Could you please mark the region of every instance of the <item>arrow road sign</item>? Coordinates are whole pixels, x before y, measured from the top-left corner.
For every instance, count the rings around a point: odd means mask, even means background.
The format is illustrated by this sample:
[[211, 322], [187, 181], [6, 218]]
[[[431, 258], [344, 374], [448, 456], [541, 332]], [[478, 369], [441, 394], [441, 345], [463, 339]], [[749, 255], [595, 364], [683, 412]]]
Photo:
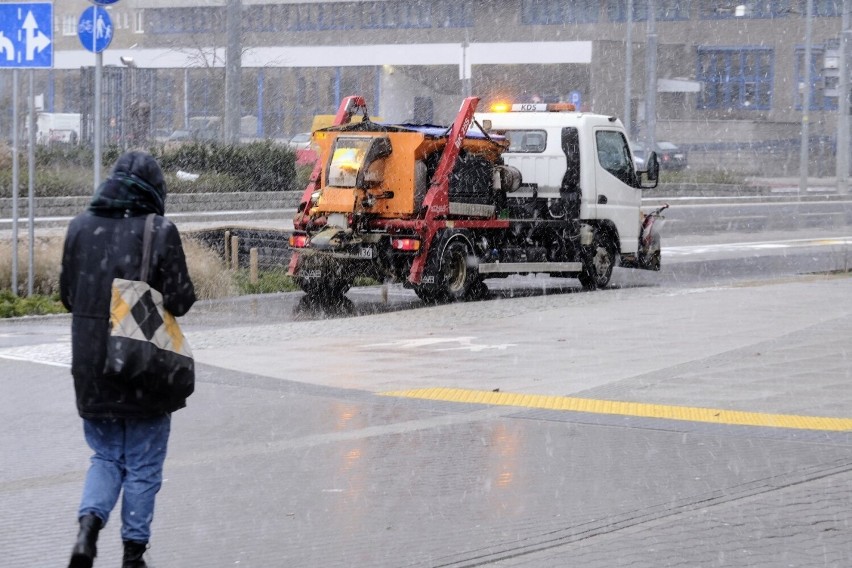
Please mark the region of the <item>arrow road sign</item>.
[[78, 36], [80, 41], [84, 48], [95, 53], [98, 53], [106, 49], [111, 42], [113, 35], [113, 25], [110, 17], [106, 9], [98, 6], [92, 6], [85, 9], [78, 22]]
[[21, 4], [0, 4], [0, 68], [53, 68], [53, 5], [49, 3], [23, 3]]

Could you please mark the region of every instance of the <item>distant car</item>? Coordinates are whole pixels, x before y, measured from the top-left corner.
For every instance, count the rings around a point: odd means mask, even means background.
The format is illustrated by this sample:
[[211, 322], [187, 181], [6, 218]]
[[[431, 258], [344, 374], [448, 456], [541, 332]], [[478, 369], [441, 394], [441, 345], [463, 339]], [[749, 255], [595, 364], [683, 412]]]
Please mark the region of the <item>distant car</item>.
[[[656, 143], [655, 149], [661, 169], [670, 170], [682, 170], [688, 167], [687, 152], [670, 142], [661, 141]], [[644, 165], [645, 161], [645, 150], [644, 146], [640, 144], [633, 145], [634, 159], [638, 168], [640, 164]]]
[[215, 130], [207, 129], [188, 130], [184, 129], [179, 129], [172, 132], [168, 139], [169, 142], [186, 142], [193, 141], [197, 142], [204, 141], [214, 141], [218, 140], [218, 134]]
[[192, 140], [192, 133], [188, 130], [174, 130], [168, 137], [168, 141], [187, 141]]
[[308, 132], [300, 133], [293, 136], [288, 142], [288, 146], [293, 150], [300, 150], [309, 149], [311, 146], [312, 133]]

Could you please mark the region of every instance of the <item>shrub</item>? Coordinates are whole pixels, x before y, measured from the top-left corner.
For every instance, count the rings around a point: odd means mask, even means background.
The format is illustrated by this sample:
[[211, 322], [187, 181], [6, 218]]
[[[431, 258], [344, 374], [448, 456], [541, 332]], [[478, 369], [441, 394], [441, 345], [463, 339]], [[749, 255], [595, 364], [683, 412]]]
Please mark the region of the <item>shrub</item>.
[[[257, 191], [283, 191], [304, 188], [300, 173], [295, 166], [295, 154], [287, 147], [267, 141], [234, 146], [215, 143], [186, 143], [177, 145], [151, 146], [150, 151], [161, 163], [170, 192], [182, 193]], [[35, 185], [38, 197], [50, 197], [90, 195], [92, 191], [94, 154], [90, 147], [69, 145], [36, 146], [35, 153], [36, 176]], [[0, 198], [12, 197], [11, 149], [0, 145]], [[119, 146], [105, 146], [102, 156], [105, 176], [123, 151]], [[19, 197], [26, 197], [29, 183], [27, 157], [25, 153], [21, 156], [19, 175]], [[179, 170], [203, 175], [195, 182], [176, 179], [175, 174]]]
[[[63, 240], [58, 237], [36, 237], [34, 251], [33, 290], [35, 294], [51, 296], [59, 291], [59, 275], [61, 266], [62, 244]], [[11, 291], [12, 269], [12, 245], [11, 240], [0, 242], [0, 289]], [[29, 245], [28, 240], [19, 238], [18, 247], [18, 293], [22, 295], [26, 293], [28, 288], [28, 273]]]
[[[210, 299], [232, 296], [238, 292], [231, 273], [224, 268], [224, 263], [214, 251], [191, 239], [183, 239], [189, 273], [196, 288], [196, 293], [199, 299]], [[52, 298], [59, 292], [59, 276], [61, 269], [62, 248], [64, 240], [61, 236], [37, 237], [34, 252], [34, 281], [33, 290], [35, 295]], [[11, 298], [12, 249], [10, 241], [0, 242], [0, 289]], [[26, 240], [19, 240], [18, 253], [18, 294], [22, 296], [27, 293], [28, 273], [28, 244]], [[32, 309], [41, 309], [37, 303]]]
[[2, 290], [0, 293], [0, 318], [17, 317], [29, 315], [41, 315], [65, 313], [66, 311], [59, 298], [58, 294], [47, 296], [17, 297], [12, 294], [10, 290]]
[[183, 243], [187, 261], [188, 270], [196, 291], [196, 296], [200, 299], [213, 299], [234, 296], [238, 291], [231, 274], [225, 267], [224, 261], [211, 249], [202, 243], [193, 239], [184, 239]]
[[[165, 172], [173, 174], [179, 170], [217, 176], [222, 185], [230, 185], [229, 191], [277, 191], [295, 189], [297, 176], [294, 153], [287, 147], [273, 144], [270, 140], [242, 145], [224, 145], [216, 143], [188, 143], [177, 146], [159, 148], [155, 154]], [[199, 191], [192, 181], [192, 185], [186, 184], [179, 187], [181, 191], [191, 190]]]

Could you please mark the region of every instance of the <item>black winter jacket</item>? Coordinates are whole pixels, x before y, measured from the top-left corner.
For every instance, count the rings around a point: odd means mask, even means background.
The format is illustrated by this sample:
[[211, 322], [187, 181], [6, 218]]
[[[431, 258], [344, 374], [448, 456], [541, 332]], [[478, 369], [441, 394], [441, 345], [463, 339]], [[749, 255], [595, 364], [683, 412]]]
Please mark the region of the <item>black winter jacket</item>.
[[[72, 312], [72, 374], [74, 379], [78, 412], [82, 418], [138, 418], [151, 417], [174, 411], [185, 406], [185, 401], [170, 402], [111, 379], [105, 378], [103, 372], [109, 328], [109, 313], [112, 281], [115, 277], [139, 281], [141, 273], [142, 245], [146, 214], [152, 210], [162, 212], [162, 204], [143, 197], [138, 203], [137, 181], [117, 175], [114, 169], [113, 176], [100, 187], [89, 210], [71, 220], [65, 240], [60, 285], [62, 303]], [[175, 316], [185, 315], [195, 301], [194, 289], [188, 273], [180, 236], [176, 227], [160, 214], [155, 217], [151, 260], [148, 283], [162, 293], [165, 307]], [[163, 200], [165, 196], [165, 185], [160, 177]]]

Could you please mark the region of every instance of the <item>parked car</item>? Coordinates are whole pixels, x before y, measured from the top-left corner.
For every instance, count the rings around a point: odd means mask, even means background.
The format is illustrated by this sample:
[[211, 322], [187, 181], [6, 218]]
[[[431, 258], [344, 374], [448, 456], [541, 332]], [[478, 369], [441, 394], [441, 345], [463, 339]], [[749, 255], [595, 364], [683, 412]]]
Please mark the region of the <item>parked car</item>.
[[[682, 170], [688, 167], [687, 152], [670, 142], [660, 141], [655, 144], [655, 149], [661, 169], [670, 170]], [[645, 150], [644, 146], [640, 144], [633, 145], [634, 159], [638, 166], [645, 163]]]
[[309, 149], [311, 145], [311, 141], [312, 135], [310, 132], [305, 132], [294, 135], [288, 142], [288, 146], [294, 150], [298, 150]]

